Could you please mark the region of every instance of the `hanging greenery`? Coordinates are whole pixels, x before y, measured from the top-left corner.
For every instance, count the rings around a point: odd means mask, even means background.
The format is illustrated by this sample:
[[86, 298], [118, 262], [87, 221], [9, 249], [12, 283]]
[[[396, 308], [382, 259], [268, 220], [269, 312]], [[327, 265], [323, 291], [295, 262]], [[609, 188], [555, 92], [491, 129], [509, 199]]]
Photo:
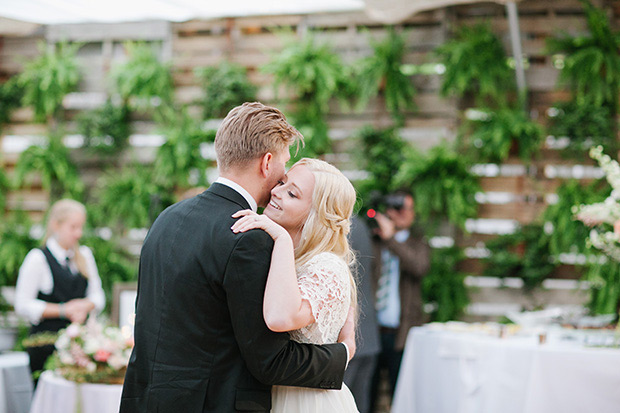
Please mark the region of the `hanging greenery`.
[[486, 276], [502, 278], [509, 277], [517, 277], [523, 280], [525, 289], [529, 291], [540, 286], [545, 279], [551, 274], [555, 267], [551, 259], [551, 254], [545, 233], [542, 225], [533, 224], [522, 226], [515, 233], [500, 236], [486, 243], [486, 247], [490, 250], [490, 256], [484, 260], [487, 264], [483, 274]]
[[16, 186], [22, 186], [26, 184], [30, 176], [35, 172], [41, 177], [43, 188], [50, 192], [50, 201], [53, 202], [64, 197], [68, 197], [80, 200], [84, 190], [84, 186], [78, 174], [76, 167], [70, 158], [69, 151], [63, 143], [60, 135], [51, 134], [43, 145], [35, 145], [31, 146], [21, 153], [18, 159], [15, 171]]
[[456, 247], [449, 248], [433, 249], [431, 256], [431, 267], [429, 273], [423, 280], [422, 289], [424, 302], [434, 304], [434, 309], [431, 315], [432, 321], [443, 322], [459, 319], [462, 314], [469, 303], [469, 297], [464, 281], [466, 274], [458, 271], [458, 263], [463, 260], [464, 255], [461, 249]]
[[591, 259], [587, 265], [584, 280], [588, 281], [590, 286], [590, 299], [588, 305], [589, 310], [593, 314], [617, 314], [620, 309], [620, 263], [614, 260], [598, 255], [594, 255], [595, 259]]
[[578, 158], [583, 158], [591, 146], [601, 145], [608, 152], [613, 152], [617, 150], [617, 143], [614, 137], [614, 132], [610, 120], [612, 119], [609, 108], [604, 106], [597, 106], [589, 104], [580, 104], [575, 101], [571, 102], [566, 102], [555, 104], [550, 117], [549, 133], [557, 138], [565, 137], [569, 138], [569, 145], [562, 151], [566, 155]]
[[131, 133], [131, 126], [129, 122], [129, 109], [125, 106], [116, 106], [108, 100], [102, 107], [80, 113], [76, 119], [78, 132], [85, 137], [84, 147], [89, 148], [101, 155], [111, 155], [116, 154], [126, 147]]
[[137, 228], [148, 228], [156, 216], [167, 206], [171, 204], [172, 194], [162, 194], [154, 182], [152, 169], [139, 165], [125, 167], [119, 171], [112, 170], [105, 173], [98, 180], [98, 204], [102, 215], [107, 218], [109, 225], [118, 227], [122, 229]]
[[413, 152], [409, 155], [396, 176], [395, 183], [398, 187], [410, 187], [415, 200], [415, 209], [421, 219], [426, 220], [435, 220], [446, 218], [452, 223], [464, 229], [466, 219], [475, 217], [477, 213], [477, 204], [475, 200], [475, 194], [481, 191], [479, 179], [470, 172], [470, 163], [461, 155], [449, 148], [445, 143], [432, 148], [427, 154], [423, 155]]
[[384, 195], [393, 190], [397, 189], [394, 185], [393, 180], [403, 162], [405, 161], [407, 144], [399, 135], [395, 128], [381, 129], [377, 129], [370, 126], [365, 126], [357, 132], [356, 139], [361, 143], [355, 146], [358, 148], [357, 156], [360, 164], [369, 174], [369, 178], [356, 184], [358, 192], [366, 204], [370, 203], [370, 194], [377, 192]]
[[[7, 176], [5, 172], [4, 168], [0, 168], [0, 217], [3, 213], [6, 205], [7, 197], [9, 191], [12, 187], [10, 180]], [[1, 164], [1, 158], [0, 161]]]
[[474, 97], [477, 106], [501, 106], [506, 103], [508, 95], [515, 90], [514, 70], [510, 68], [502, 43], [492, 31], [489, 24], [479, 24], [470, 27], [464, 26], [457, 30], [455, 37], [437, 48], [436, 53], [445, 67], [441, 91], [444, 96], [453, 95], [459, 97], [463, 97], [469, 94]]
[[24, 70], [18, 77], [18, 82], [24, 93], [23, 100], [24, 106], [32, 106], [36, 121], [44, 121], [57, 116], [65, 95], [77, 88], [80, 78], [80, 72], [76, 57], [77, 52], [81, 45], [75, 44], [59, 43], [53, 48], [40, 42], [39, 47], [41, 55], [25, 65]]
[[31, 237], [30, 232], [31, 224], [26, 213], [22, 211], [14, 211], [12, 215], [3, 217], [2, 221], [0, 221], [0, 252], [0, 286], [14, 286], [16, 282], [20, 267], [25, 257], [29, 251], [39, 245], [37, 240]]
[[120, 246], [116, 240], [112, 239], [105, 240], [92, 234], [81, 239], [81, 244], [88, 246], [93, 253], [106, 298], [106, 308], [110, 310], [112, 302], [114, 284], [118, 282], [128, 282], [137, 280], [137, 263], [135, 258], [126, 250]]
[[166, 125], [163, 131], [166, 141], [158, 150], [154, 164], [154, 181], [161, 187], [170, 190], [186, 189], [191, 186], [200, 186], [207, 185], [205, 171], [210, 162], [202, 157], [200, 145], [214, 141], [216, 131], [212, 130], [204, 131], [200, 123], [191, 118], [185, 108], [178, 110], [169, 109], [164, 111], [167, 115], [159, 120], [160, 125]]
[[0, 85], [0, 132], [4, 125], [10, 122], [12, 112], [21, 106], [21, 102], [24, 94], [24, 89], [18, 80], [18, 76], [14, 76]]
[[201, 68], [196, 68], [195, 73], [201, 83], [204, 95], [200, 103], [203, 109], [203, 114], [206, 119], [225, 117], [228, 112], [233, 108], [246, 102], [251, 102], [256, 100], [257, 87], [250, 82], [247, 76], [246, 68], [240, 65], [230, 62], [223, 62], [217, 66]]
[[575, 219], [572, 208], [577, 205], [601, 202], [610, 195], [610, 188], [604, 181], [596, 181], [586, 185], [581, 184], [578, 180], [571, 180], [562, 184], [556, 191], [558, 202], [547, 207], [542, 216], [543, 222], [552, 224], [553, 231], [545, 231], [550, 253], [555, 256], [564, 253], [573, 252], [583, 254], [587, 253], [586, 242], [590, 229], [582, 222]]
[[[547, 39], [547, 46], [550, 53], [564, 55], [563, 61], [560, 60], [561, 73], [559, 80], [569, 85], [577, 105], [587, 105], [608, 107], [610, 114], [610, 122], [612, 122], [619, 109], [618, 100], [620, 93], [620, 40], [620, 32], [614, 32], [605, 11], [594, 6], [587, 0], [580, 0], [584, 8], [586, 15], [589, 34], [576, 36], [565, 35]], [[616, 130], [616, 125], [612, 124], [613, 130]]]
[[154, 50], [153, 45], [137, 42], [138, 43], [126, 42], [125, 46], [129, 59], [124, 63], [112, 69], [111, 76], [114, 91], [120, 95], [124, 105], [128, 105], [131, 109], [143, 110], [160, 107], [171, 104], [173, 99], [173, 81], [169, 64], [160, 62]]
[[274, 76], [274, 88], [277, 92], [280, 87], [286, 88], [294, 101], [293, 122], [304, 135], [305, 139], [305, 146], [298, 156], [315, 156], [323, 154], [330, 150], [331, 145], [328, 135], [328, 126], [325, 118], [329, 110], [329, 103], [333, 98], [341, 96], [348, 88], [348, 70], [343, 64], [339, 56], [333, 52], [330, 46], [326, 44], [318, 44], [313, 35], [309, 33], [301, 40], [289, 41], [285, 48], [261, 69]]
[[367, 105], [369, 100], [381, 93], [384, 99], [387, 109], [391, 114], [397, 125], [402, 125], [404, 121], [403, 110], [413, 110], [415, 106], [415, 90], [410, 78], [402, 72], [403, 60], [406, 50], [404, 35], [396, 33], [394, 29], [390, 27], [387, 37], [382, 41], [370, 40], [374, 53], [355, 64], [358, 95], [358, 107], [363, 107]]
[[468, 131], [463, 139], [467, 142], [473, 157], [482, 162], [489, 162], [500, 163], [508, 158], [513, 149], [524, 162], [530, 162], [533, 156], [540, 151], [543, 141], [543, 128], [529, 118], [526, 112], [520, 109], [514, 109], [504, 108], [504, 109], [480, 111], [481, 115], [475, 120], [470, 120], [467, 125]]

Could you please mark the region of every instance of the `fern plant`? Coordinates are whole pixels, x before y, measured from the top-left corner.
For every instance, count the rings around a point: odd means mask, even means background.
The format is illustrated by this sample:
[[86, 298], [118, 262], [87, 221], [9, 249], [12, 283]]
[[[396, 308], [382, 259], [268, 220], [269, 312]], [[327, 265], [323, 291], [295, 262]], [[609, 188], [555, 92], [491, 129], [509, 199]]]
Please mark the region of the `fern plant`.
[[277, 93], [278, 87], [283, 87], [288, 90], [294, 102], [293, 116], [295, 125], [304, 133], [306, 146], [299, 156], [316, 156], [327, 152], [331, 146], [328, 134], [328, 126], [325, 118], [329, 110], [329, 102], [334, 98], [339, 96], [348, 89], [348, 73], [339, 56], [334, 53], [328, 44], [318, 44], [313, 35], [309, 34], [299, 41], [289, 41], [286, 47], [267, 64], [261, 70], [274, 75], [274, 87]]
[[486, 243], [486, 246], [492, 254], [484, 260], [487, 264], [484, 270], [484, 276], [503, 278], [508, 277], [517, 277], [522, 279], [524, 283], [524, 289], [529, 291], [540, 286], [545, 279], [555, 270], [555, 265], [552, 261], [548, 243], [542, 225], [531, 224], [519, 228], [515, 233], [500, 236]]
[[586, 242], [590, 229], [582, 222], [575, 219], [572, 210], [574, 206], [604, 201], [610, 194], [610, 188], [604, 181], [596, 181], [584, 186], [577, 180], [571, 180], [562, 184], [556, 191], [558, 202], [547, 207], [542, 216], [543, 221], [553, 224], [553, 230], [544, 236], [549, 244], [549, 252], [556, 256], [562, 253], [573, 252], [585, 254], [587, 251]]
[[429, 273], [422, 281], [422, 291], [424, 302], [434, 304], [434, 309], [431, 314], [432, 321], [443, 322], [458, 319], [463, 313], [469, 302], [468, 292], [464, 282], [466, 275], [458, 270], [458, 263], [464, 259], [464, 255], [461, 249], [456, 247], [450, 248], [432, 249], [431, 260], [431, 267]]
[[382, 92], [386, 107], [398, 125], [402, 125], [404, 121], [402, 111], [415, 109], [415, 90], [409, 77], [403, 73], [401, 69], [406, 48], [404, 36], [397, 33], [391, 28], [386, 39], [382, 41], [370, 40], [374, 53], [358, 62], [355, 66], [357, 72], [358, 107], [366, 106], [369, 100]]
[[415, 200], [416, 211], [423, 220], [435, 220], [446, 218], [452, 223], [464, 229], [465, 220], [477, 216], [477, 204], [475, 200], [475, 194], [481, 190], [479, 179], [470, 172], [469, 164], [463, 156], [450, 149], [445, 143], [434, 147], [425, 156], [412, 151], [401, 167], [395, 179], [395, 184], [399, 187], [406, 187], [410, 188]]
[[459, 97], [470, 95], [474, 96], [477, 105], [482, 106], [490, 104], [503, 106], [506, 102], [506, 96], [515, 90], [514, 71], [509, 66], [507, 57], [501, 42], [493, 32], [488, 24], [479, 24], [470, 27], [464, 26], [457, 30], [454, 39], [448, 41], [436, 49], [436, 53], [445, 67], [441, 92], [444, 96], [453, 95]]
[[76, 119], [78, 132], [84, 136], [84, 146], [102, 155], [112, 155], [117, 153], [126, 147], [131, 131], [131, 126], [129, 122], [129, 109], [125, 106], [117, 106], [108, 101], [102, 107], [80, 113]]
[[21, 100], [23, 99], [24, 89], [18, 80], [18, 76], [14, 76], [0, 85], [0, 132], [4, 125], [10, 122], [12, 112], [21, 106]]
[[[200, 148], [202, 144], [214, 141], [215, 131], [211, 130], [207, 131], [203, 130], [200, 123], [191, 118], [185, 108], [179, 111], [167, 110], [167, 123], [160, 119], [160, 124], [167, 125], [163, 132], [166, 142], [158, 149], [154, 165], [154, 181], [161, 187], [170, 190], [182, 189], [197, 185], [207, 185], [205, 171], [210, 163], [202, 157]], [[192, 175], [196, 176], [192, 182]]]
[[129, 57], [128, 61], [114, 68], [111, 73], [111, 77], [114, 91], [119, 94], [124, 104], [134, 109], [143, 110], [153, 107], [159, 107], [171, 104], [173, 97], [173, 81], [169, 64], [160, 62], [151, 45], [144, 43], [138, 43], [126, 42], [125, 47]]
[[468, 127], [470, 131], [464, 139], [470, 142], [469, 148], [471, 148], [474, 157], [483, 162], [492, 162], [501, 163], [509, 157], [511, 148], [515, 147], [519, 157], [526, 162], [530, 162], [532, 156], [540, 151], [543, 141], [543, 128], [531, 120], [524, 110], [504, 108], [494, 111], [488, 110], [483, 118], [469, 121]]
[[0, 249], [0, 285], [5, 286], [14, 286], [16, 282], [20, 267], [25, 257], [30, 250], [38, 246], [38, 241], [30, 236], [30, 232], [31, 224], [26, 213], [19, 211], [15, 211], [12, 216], [5, 216], [0, 223], [0, 245], [3, 245]]
[[39, 43], [41, 55], [25, 65], [24, 70], [18, 77], [18, 83], [24, 90], [23, 102], [24, 106], [32, 106], [36, 121], [45, 121], [55, 117], [62, 106], [64, 96], [77, 88], [80, 78], [80, 70], [76, 58], [76, 54], [81, 45], [77, 44], [58, 43], [54, 49], [46, 47], [45, 43]]
[[211, 67], [199, 68], [195, 69], [195, 73], [199, 79], [204, 93], [204, 96], [200, 103], [203, 109], [204, 117], [207, 119], [224, 117], [231, 109], [245, 102], [256, 100], [257, 87], [250, 82], [247, 76], [247, 71], [243, 66], [229, 62], [223, 62], [217, 66]]
[[603, 10], [595, 7], [589, 0], [580, 0], [583, 5], [586, 16], [589, 34], [572, 37], [567, 35], [547, 39], [547, 46], [550, 53], [565, 54], [564, 65], [560, 74], [560, 80], [569, 86], [578, 105], [603, 106], [609, 108], [612, 120], [618, 112], [619, 107], [618, 102], [620, 91], [620, 39], [620, 32], [614, 32], [607, 16]]
[[[6, 174], [4, 168], [0, 168], [0, 215], [2, 215], [4, 211], [6, 204], [8, 192], [12, 189], [11, 181]], [[0, 158], [0, 163], [2, 162]]]
[[53, 134], [48, 137], [46, 144], [40, 145], [32, 145], [19, 155], [15, 171], [16, 186], [24, 186], [33, 172], [38, 173], [41, 177], [43, 188], [50, 192], [50, 200], [54, 201], [66, 196], [77, 199], [81, 198], [84, 188], [84, 186], [78, 174], [77, 168], [70, 158], [69, 151], [64, 145], [60, 136]]

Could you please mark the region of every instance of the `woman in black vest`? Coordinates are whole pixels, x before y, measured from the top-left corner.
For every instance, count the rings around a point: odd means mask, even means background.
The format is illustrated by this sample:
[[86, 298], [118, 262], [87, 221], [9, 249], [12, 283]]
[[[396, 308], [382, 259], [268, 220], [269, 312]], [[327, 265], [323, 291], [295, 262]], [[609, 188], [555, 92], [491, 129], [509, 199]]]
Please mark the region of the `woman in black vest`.
[[[16, 288], [15, 309], [18, 314], [28, 319], [32, 324], [30, 335], [46, 331], [55, 332], [66, 327], [72, 322], [83, 323], [92, 310], [100, 311], [105, 303], [105, 297], [93, 255], [89, 248], [79, 244], [86, 218], [86, 209], [81, 203], [67, 198], [56, 202], [51, 208], [48, 217], [47, 229], [42, 248], [33, 249], [27, 255], [20, 269]], [[35, 372], [42, 369], [46, 360], [54, 351], [53, 345], [29, 349], [31, 371]]]

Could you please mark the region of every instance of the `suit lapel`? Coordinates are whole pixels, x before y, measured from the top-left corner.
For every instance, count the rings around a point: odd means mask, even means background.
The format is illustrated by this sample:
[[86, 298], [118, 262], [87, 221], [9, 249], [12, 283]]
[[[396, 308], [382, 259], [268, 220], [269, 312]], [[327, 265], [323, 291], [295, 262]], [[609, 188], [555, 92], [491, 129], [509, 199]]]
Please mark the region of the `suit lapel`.
[[213, 183], [206, 191], [229, 201], [237, 204], [243, 209], [250, 209], [250, 206], [246, 199], [239, 193], [235, 190], [225, 185], [218, 183]]

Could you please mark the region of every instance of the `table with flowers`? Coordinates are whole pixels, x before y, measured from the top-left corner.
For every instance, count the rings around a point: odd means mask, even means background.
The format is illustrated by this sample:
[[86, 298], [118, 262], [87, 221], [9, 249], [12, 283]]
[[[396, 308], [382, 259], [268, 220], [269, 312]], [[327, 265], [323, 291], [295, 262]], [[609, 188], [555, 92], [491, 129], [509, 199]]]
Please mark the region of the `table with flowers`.
[[119, 409], [124, 375], [133, 344], [130, 327], [121, 329], [105, 325], [92, 318], [84, 325], [72, 324], [61, 332], [55, 342], [56, 351], [52, 358], [53, 368], [44, 372], [39, 379], [32, 403], [30, 413], [117, 413]]
[[574, 413], [592, 412], [603, 413], [618, 413], [620, 409], [620, 349], [608, 346], [618, 341], [613, 331], [571, 331], [558, 328], [539, 334], [506, 333], [505, 326], [472, 326], [461, 323], [430, 325], [412, 329], [409, 334], [391, 413], [437, 412], [456, 413], [547, 413], [551, 412]]

